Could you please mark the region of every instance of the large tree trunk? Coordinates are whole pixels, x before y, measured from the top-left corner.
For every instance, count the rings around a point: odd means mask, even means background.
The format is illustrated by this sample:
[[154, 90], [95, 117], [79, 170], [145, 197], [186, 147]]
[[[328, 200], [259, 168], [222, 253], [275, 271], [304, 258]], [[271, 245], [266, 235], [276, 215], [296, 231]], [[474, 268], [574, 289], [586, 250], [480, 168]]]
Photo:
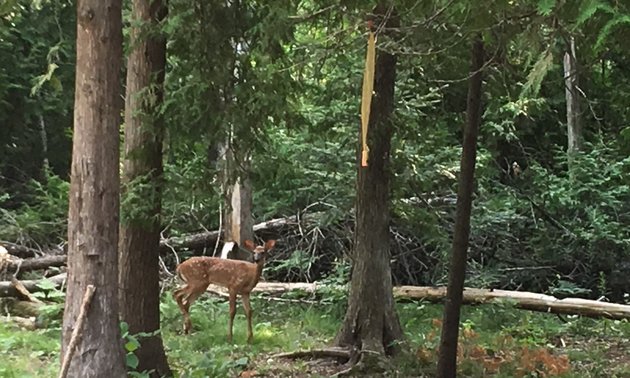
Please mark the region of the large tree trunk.
[[68, 282], [63, 323], [62, 355], [66, 354], [87, 286], [93, 284], [96, 290], [88, 310], [84, 327], [80, 332], [80, 339], [69, 369], [68, 377], [126, 377], [126, 372], [118, 319], [118, 256], [117, 252], [119, 205], [119, 134], [121, 103], [120, 73], [122, 60], [122, 31], [121, 0], [79, 0], [77, 6], [77, 48], [74, 125], [68, 229]]
[[[131, 32], [131, 48], [128, 60], [125, 120], [125, 151], [123, 172], [124, 196], [122, 219], [120, 231], [120, 311], [122, 320], [128, 323], [130, 332], [134, 334], [139, 332], [152, 333], [160, 329], [159, 251], [162, 174], [163, 170], [162, 149], [164, 126], [159, 109], [162, 103], [166, 58], [166, 39], [155, 30], [166, 16], [167, 8], [163, 0], [133, 0], [134, 27]], [[141, 346], [135, 353], [139, 360], [138, 371], [153, 370], [153, 375], [161, 377], [171, 375], [160, 334], [140, 339]]]
[[462, 303], [469, 238], [472, 197], [474, 186], [474, 172], [476, 159], [477, 137], [481, 119], [482, 73], [484, 54], [484, 48], [481, 36], [477, 35], [473, 43], [471, 74], [468, 91], [466, 128], [464, 133], [463, 148], [461, 160], [461, 171], [459, 179], [456, 218], [454, 229], [453, 244], [450, 266], [449, 281], [445, 306], [438, 365], [438, 376], [444, 378], [455, 377], [457, 368], [456, 364], [460, 311]]
[[[394, 89], [397, 57], [385, 51], [378, 51], [375, 68], [374, 96], [371, 107], [368, 140], [369, 146], [368, 167], [362, 167], [358, 158], [355, 246], [352, 256], [353, 264], [348, 306], [344, 321], [334, 343], [340, 346], [352, 346], [369, 353], [362, 353], [360, 363], [368, 358], [394, 352], [391, 343], [404, 337], [394, 306], [390, 263], [389, 234], [390, 215], [389, 210], [390, 178], [391, 173], [389, 165], [392, 130], [392, 115], [394, 108]], [[397, 27], [396, 18], [390, 18], [387, 22], [387, 27]], [[377, 7], [376, 14], [385, 14], [386, 7]]]

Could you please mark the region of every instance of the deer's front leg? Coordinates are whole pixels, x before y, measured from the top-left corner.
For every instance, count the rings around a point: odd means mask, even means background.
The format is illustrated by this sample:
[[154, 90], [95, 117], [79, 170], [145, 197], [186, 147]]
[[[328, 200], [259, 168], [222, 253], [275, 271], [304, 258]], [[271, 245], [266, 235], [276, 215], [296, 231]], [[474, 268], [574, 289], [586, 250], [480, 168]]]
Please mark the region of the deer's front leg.
[[242, 294], [242, 298], [244, 310], [246, 315], [248, 328], [248, 338], [247, 340], [250, 345], [253, 341], [252, 317], [252, 312], [250, 304], [250, 295], [248, 294]]
[[228, 342], [232, 343], [233, 337], [233, 322], [236, 312], [236, 292], [234, 291], [230, 291], [229, 294], [229, 312], [228, 333]]

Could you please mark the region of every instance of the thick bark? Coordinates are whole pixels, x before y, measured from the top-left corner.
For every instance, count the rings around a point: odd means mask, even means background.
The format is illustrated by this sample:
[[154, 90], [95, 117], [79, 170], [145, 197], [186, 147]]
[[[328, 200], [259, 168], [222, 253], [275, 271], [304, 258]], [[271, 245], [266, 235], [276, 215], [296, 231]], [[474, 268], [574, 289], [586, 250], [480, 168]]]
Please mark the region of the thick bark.
[[464, 133], [463, 148], [461, 160], [461, 171], [459, 180], [456, 219], [454, 228], [453, 245], [450, 266], [448, 290], [444, 312], [444, 316], [438, 365], [438, 376], [444, 378], [456, 376], [456, 364], [460, 311], [462, 302], [470, 227], [470, 220], [474, 182], [474, 172], [476, 160], [477, 138], [481, 117], [482, 73], [484, 50], [483, 42], [480, 35], [476, 35], [472, 48], [472, 57], [471, 76], [468, 89], [466, 129]]
[[[390, 177], [391, 173], [389, 164], [392, 129], [392, 115], [394, 108], [394, 88], [396, 69], [396, 56], [384, 51], [378, 51], [375, 68], [374, 96], [371, 107], [371, 118], [369, 122], [368, 142], [369, 148], [368, 167], [361, 167], [358, 155], [358, 168], [355, 243], [353, 254], [353, 268], [347, 312], [344, 321], [335, 341], [336, 346], [354, 346], [361, 350], [374, 352], [378, 355], [394, 352], [391, 343], [404, 337], [394, 306], [390, 263], [389, 234], [390, 215], [389, 211]], [[387, 22], [387, 27], [396, 27], [395, 18], [390, 18]], [[379, 7], [375, 14], [385, 14], [386, 9]], [[363, 353], [363, 358], [374, 353]]]
[[[155, 30], [166, 16], [167, 8], [163, 0], [133, 0], [134, 27], [131, 32], [131, 48], [128, 60], [125, 117], [125, 151], [123, 173], [123, 183], [126, 197], [120, 231], [120, 309], [121, 319], [128, 323], [130, 333], [152, 333], [160, 329], [159, 293], [159, 255], [162, 172], [163, 172], [162, 151], [164, 127], [158, 108], [162, 105], [166, 57], [166, 39]], [[138, 371], [152, 370], [155, 377], [172, 376], [160, 334], [140, 339], [141, 346], [135, 353], [139, 360]]]
[[565, 53], [563, 61], [564, 69], [565, 91], [567, 120], [568, 152], [570, 156], [581, 149], [582, 143], [582, 133], [580, 119], [580, 109], [578, 87], [577, 61], [576, 56], [575, 41], [574, 37], [571, 37], [568, 49]]
[[76, 351], [71, 359], [68, 377], [126, 377], [126, 372], [118, 318], [118, 257], [117, 253], [119, 206], [119, 132], [121, 104], [120, 74], [122, 59], [122, 29], [121, 0], [79, 0], [77, 4], [77, 45], [73, 142], [68, 230], [68, 277], [62, 336], [62, 356], [67, 353], [72, 332], [76, 324], [84, 294], [88, 285], [94, 285], [96, 289]]

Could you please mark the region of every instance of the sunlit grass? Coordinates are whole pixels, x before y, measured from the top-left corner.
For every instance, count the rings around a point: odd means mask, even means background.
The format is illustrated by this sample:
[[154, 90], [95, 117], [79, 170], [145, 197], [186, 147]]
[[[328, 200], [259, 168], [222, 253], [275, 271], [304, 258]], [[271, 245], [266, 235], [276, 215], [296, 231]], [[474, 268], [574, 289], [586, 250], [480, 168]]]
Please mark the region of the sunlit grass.
[[[276, 373], [280, 363], [289, 372], [306, 372], [310, 368], [307, 361], [296, 361], [288, 365], [283, 362], [267, 362], [270, 355], [279, 352], [322, 347], [330, 345], [343, 319], [346, 298], [341, 297], [336, 301], [327, 300], [325, 304], [284, 302], [256, 297], [251, 298], [254, 315], [254, 343], [247, 344], [246, 319], [239, 301], [234, 326], [234, 342], [227, 343], [228, 303], [223, 299], [205, 295], [192, 306], [193, 332], [189, 335], [181, 335], [182, 317], [170, 294], [164, 294], [161, 307], [163, 325], [162, 333], [170, 364], [178, 377], [234, 377], [244, 370], [255, 369], [259, 374]], [[536, 366], [541, 369], [552, 369], [554, 364], [561, 366], [565, 361], [570, 361], [570, 370], [559, 377], [630, 377], [630, 324], [626, 321], [566, 317], [560, 318], [555, 315], [518, 310], [506, 305], [465, 306], [462, 313], [462, 350], [460, 370], [462, 376], [477, 377], [485, 376], [506, 377], [519, 375], [523, 367]], [[34, 331], [21, 330], [10, 324], [0, 324], [0, 377], [55, 377], [58, 371], [60, 333], [58, 320], [50, 322], [53, 328]], [[443, 306], [418, 302], [397, 303], [398, 312], [408, 342], [402, 346], [402, 353], [392, 361], [392, 367], [398, 376], [431, 376], [435, 368], [436, 348], [439, 342]], [[494, 376], [487, 372], [495, 368]]]

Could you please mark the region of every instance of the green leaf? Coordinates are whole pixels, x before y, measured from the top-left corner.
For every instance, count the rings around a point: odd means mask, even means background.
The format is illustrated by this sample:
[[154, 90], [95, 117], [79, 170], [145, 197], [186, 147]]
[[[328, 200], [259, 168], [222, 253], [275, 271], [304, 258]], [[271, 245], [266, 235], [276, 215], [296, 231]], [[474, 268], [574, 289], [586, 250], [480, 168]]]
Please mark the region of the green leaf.
[[235, 361], [234, 362], [234, 366], [239, 367], [243, 367], [247, 366], [247, 365], [249, 361], [248, 357], [242, 357]]
[[125, 350], [129, 352], [133, 352], [137, 350], [140, 346], [140, 343], [134, 338], [130, 338], [130, 339], [125, 345]]
[[126, 366], [131, 369], [135, 369], [137, 368], [139, 364], [139, 360], [137, 356], [136, 356], [132, 353], [128, 353], [126, 356]]

